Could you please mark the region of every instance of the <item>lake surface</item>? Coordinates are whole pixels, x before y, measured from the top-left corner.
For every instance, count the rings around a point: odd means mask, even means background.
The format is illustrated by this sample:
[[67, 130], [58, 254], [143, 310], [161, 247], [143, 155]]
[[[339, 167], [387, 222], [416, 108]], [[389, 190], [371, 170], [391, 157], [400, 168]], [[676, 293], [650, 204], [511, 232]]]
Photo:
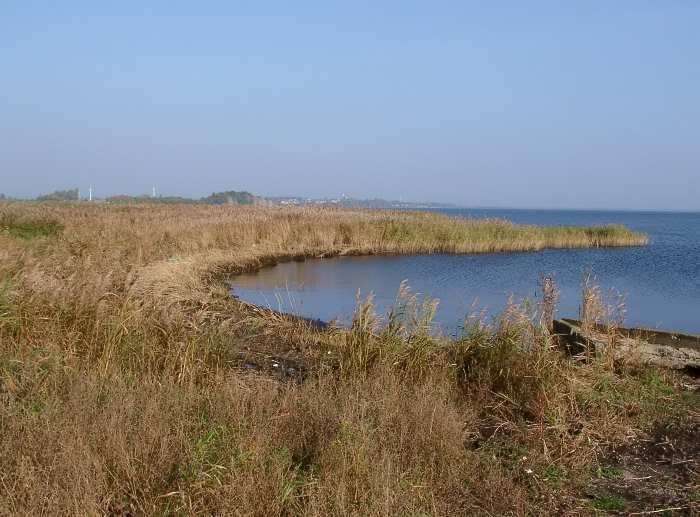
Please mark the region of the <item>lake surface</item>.
[[605, 248], [478, 255], [439, 254], [404, 256], [341, 257], [286, 263], [234, 278], [232, 293], [245, 301], [273, 309], [327, 321], [337, 317], [342, 324], [351, 320], [358, 289], [363, 297], [373, 291], [378, 314], [383, 314], [387, 306], [393, 304], [401, 282], [406, 280], [414, 293], [440, 299], [436, 320], [445, 332], [455, 332], [474, 303], [477, 309], [485, 308], [487, 314], [496, 315], [502, 310], [508, 297], [539, 299], [539, 282], [542, 276], [552, 276], [560, 290], [559, 317], [578, 317], [584, 269], [591, 268], [605, 294], [612, 288], [626, 295], [627, 325], [652, 327], [700, 334], [700, 213], [471, 209], [446, 209], [437, 211], [457, 217], [499, 217], [518, 223], [545, 225], [572, 225], [581, 226], [621, 223], [631, 229], [646, 232], [650, 238], [649, 246], [629, 248]]

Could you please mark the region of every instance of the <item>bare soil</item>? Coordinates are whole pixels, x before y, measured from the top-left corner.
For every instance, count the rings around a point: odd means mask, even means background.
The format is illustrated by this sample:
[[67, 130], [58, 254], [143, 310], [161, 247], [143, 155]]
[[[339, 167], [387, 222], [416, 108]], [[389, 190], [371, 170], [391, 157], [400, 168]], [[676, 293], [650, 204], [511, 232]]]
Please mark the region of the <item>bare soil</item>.
[[[600, 510], [614, 513], [635, 515], [700, 515], [700, 410], [688, 414], [683, 421], [668, 417], [661, 418], [647, 436], [637, 438], [621, 446], [611, 447], [609, 453], [600, 463], [602, 467], [593, 472], [592, 479], [583, 493], [595, 502], [618, 500], [625, 510]], [[690, 376], [680, 376], [680, 387], [688, 392], [688, 405], [700, 408], [700, 381]]]

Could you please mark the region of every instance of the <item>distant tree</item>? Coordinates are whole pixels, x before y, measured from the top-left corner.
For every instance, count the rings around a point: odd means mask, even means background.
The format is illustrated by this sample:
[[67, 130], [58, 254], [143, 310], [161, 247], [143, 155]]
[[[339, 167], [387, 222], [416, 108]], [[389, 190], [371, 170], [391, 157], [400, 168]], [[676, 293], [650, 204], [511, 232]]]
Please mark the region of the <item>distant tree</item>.
[[50, 194], [37, 197], [37, 201], [69, 201], [78, 200], [79, 196], [79, 188], [64, 190], [57, 190]]
[[212, 195], [201, 199], [202, 203], [219, 205], [224, 204], [238, 204], [249, 205], [254, 203], [256, 199], [254, 195], [246, 191], [226, 191], [224, 192], [212, 193]]
[[6, 196], [4, 193], [0, 193], [0, 200], [4, 200], [8, 198]]
[[145, 203], [150, 198], [145, 195], [138, 196], [120, 195], [105, 197], [105, 202], [116, 204], [126, 204]]
[[154, 197], [144, 194], [139, 196], [117, 195], [105, 198], [105, 201], [115, 204], [192, 204], [196, 203], [201, 204], [241, 204], [248, 205], [253, 204], [259, 199], [249, 192], [228, 191], [224, 192], [214, 193], [210, 196], [196, 200], [189, 198], [174, 196], [162, 196]]
[[160, 196], [155, 198], [146, 194], [139, 195], [141, 196], [118, 195], [107, 197], [104, 201], [115, 204], [191, 204], [196, 202], [190, 198], [178, 197]]

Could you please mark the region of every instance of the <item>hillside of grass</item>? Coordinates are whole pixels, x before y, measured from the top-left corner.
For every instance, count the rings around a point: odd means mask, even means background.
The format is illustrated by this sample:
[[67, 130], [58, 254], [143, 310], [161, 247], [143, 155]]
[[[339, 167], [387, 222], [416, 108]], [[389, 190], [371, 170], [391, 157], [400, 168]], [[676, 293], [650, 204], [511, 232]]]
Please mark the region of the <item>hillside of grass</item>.
[[[437, 333], [431, 323], [436, 301], [419, 299], [404, 285], [388, 314], [377, 315], [370, 299], [359, 299], [351, 329], [326, 328], [245, 304], [229, 296], [224, 281], [229, 275], [285, 260], [321, 256], [385, 253], [462, 253], [536, 250], [551, 247], [618, 246], [643, 245], [647, 237], [618, 226], [590, 228], [540, 228], [493, 220], [461, 220], [430, 213], [243, 206], [133, 206], [0, 202], [0, 514], [231, 515], [551, 515], [668, 510], [680, 514], [696, 512], [700, 500], [695, 442], [699, 418], [697, 382], [678, 373], [635, 366], [600, 358], [582, 362], [565, 355], [548, 328], [556, 309], [556, 288], [549, 283], [543, 300], [515, 301], [490, 324], [478, 314], [465, 315], [463, 334], [451, 339]], [[629, 451], [649, 451], [647, 463]]]

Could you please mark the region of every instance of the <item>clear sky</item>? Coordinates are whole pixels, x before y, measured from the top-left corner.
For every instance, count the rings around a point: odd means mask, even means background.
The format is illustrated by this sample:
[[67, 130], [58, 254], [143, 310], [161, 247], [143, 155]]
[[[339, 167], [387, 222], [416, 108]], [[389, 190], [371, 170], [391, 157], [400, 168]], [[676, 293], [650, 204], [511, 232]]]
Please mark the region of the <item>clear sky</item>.
[[469, 206], [676, 209], [700, 210], [700, 1], [623, 0], [537, 1], [301, 1], [64, 1], [0, 0], [0, 193], [28, 198], [58, 189], [92, 187], [94, 195], [158, 193], [199, 197], [221, 190], [248, 190], [258, 195], [341, 196], [451, 202]]

